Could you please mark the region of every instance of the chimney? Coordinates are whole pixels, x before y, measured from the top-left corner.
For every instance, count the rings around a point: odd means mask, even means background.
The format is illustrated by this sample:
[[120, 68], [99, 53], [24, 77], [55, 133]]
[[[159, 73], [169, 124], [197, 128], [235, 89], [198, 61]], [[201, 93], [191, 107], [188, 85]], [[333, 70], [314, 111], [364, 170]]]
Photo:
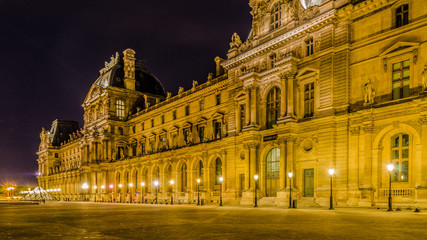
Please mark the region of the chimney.
[[124, 56], [123, 58], [124, 62], [124, 81], [125, 87], [126, 89], [135, 90], [135, 51], [131, 49], [127, 49], [123, 52]]

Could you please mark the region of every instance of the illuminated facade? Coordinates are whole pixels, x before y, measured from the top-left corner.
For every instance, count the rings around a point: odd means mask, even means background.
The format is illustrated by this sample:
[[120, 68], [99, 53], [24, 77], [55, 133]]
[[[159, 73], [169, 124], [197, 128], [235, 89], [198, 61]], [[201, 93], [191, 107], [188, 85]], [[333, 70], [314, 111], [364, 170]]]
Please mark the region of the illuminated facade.
[[[389, 175], [385, 165], [392, 163], [396, 167], [392, 173], [392, 193], [394, 203], [422, 204], [427, 202], [427, 61], [427, 11], [422, 0], [312, 0], [250, 0], [253, 20], [251, 34], [243, 41], [234, 33], [226, 59], [216, 58], [216, 73], [209, 75], [206, 82], [198, 84], [195, 80], [190, 90], [180, 89], [175, 97], [165, 92], [160, 82], [146, 70], [143, 63], [135, 59], [135, 52], [129, 49], [113, 57], [100, 72], [100, 76], [92, 86], [84, 102], [84, 127], [79, 130], [76, 122], [59, 120], [55, 121], [50, 131], [42, 130], [38, 161], [40, 173], [39, 182], [44, 189], [62, 189], [56, 196], [63, 199], [101, 201], [142, 202], [143, 198], [152, 203], [157, 194], [159, 202], [169, 201], [171, 194], [176, 202], [192, 202], [197, 199], [197, 179], [201, 179], [199, 196], [207, 201], [218, 201], [220, 185], [219, 176], [223, 176], [223, 199], [230, 204], [253, 204], [255, 185], [259, 194], [259, 205], [288, 205], [290, 180], [287, 173], [292, 170], [292, 199], [298, 199], [300, 205], [328, 205], [331, 180], [327, 169], [335, 168], [333, 180], [335, 204], [345, 206], [369, 206], [387, 202]], [[254, 179], [255, 174], [260, 175], [256, 184]]]

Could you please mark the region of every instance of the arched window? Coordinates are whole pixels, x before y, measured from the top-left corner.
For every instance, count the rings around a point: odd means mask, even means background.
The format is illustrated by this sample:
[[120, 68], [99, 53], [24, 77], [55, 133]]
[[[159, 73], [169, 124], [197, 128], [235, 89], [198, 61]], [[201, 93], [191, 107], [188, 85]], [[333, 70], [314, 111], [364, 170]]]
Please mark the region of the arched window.
[[123, 100], [117, 100], [116, 103], [116, 114], [118, 118], [119, 116], [119, 119], [123, 119], [125, 115], [125, 104]]
[[215, 162], [215, 184], [219, 185], [220, 184], [222, 183], [220, 181], [219, 178], [222, 177], [222, 163], [220, 158], [217, 158]]
[[409, 23], [409, 8], [408, 4], [404, 4], [396, 8], [396, 28], [400, 27]]
[[267, 128], [271, 128], [275, 124], [279, 117], [280, 113], [280, 102], [281, 92], [279, 88], [277, 87], [273, 87], [269, 92], [267, 96], [267, 105], [266, 110], [267, 108], [267, 115], [266, 113], [267, 119]]
[[391, 161], [394, 166], [394, 170], [392, 174], [392, 181], [399, 182], [407, 182], [408, 180], [409, 155], [409, 135], [401, 133], [393, 136], [391, 140], [391, 156], [392, 154]]
[[266, 192], [267, 196], [275, 196], [276, 193], [279, 186], [280, 172], [280, 149], [278, 148], [275, 148], [271, 149], [267, 156], [266, 163]]
[[160, 179], [160, 170], [158, 166], [154, 169], [153, 176], [153, 182], [155, 181], [159, 181]]
[[281, 25], [281, 12], [280, 3], [275, 3], [271, 11], [270, 22], [270, 30], [274, 30], [280, 27]]
[[186, 163], [183, 163], [181, 167], [181, 192], [185, 192], [187, 189], [187, 167]]
[[203, 185], [204, 173], [203, 166], [203, 162], [201, 161], [199, 161], [198, 167], [198, 171], [197, 176], [198, 174], [198, 179], [200, 179], [200, 185]]

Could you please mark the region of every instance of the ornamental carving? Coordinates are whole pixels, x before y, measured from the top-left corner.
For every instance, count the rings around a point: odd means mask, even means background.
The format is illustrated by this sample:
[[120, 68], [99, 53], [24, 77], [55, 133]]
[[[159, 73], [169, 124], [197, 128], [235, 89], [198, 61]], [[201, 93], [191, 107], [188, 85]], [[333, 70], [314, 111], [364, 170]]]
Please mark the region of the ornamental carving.
[[351, 127], [350, 130], [351, 135], [359, 135], [360, 133], [360, 127], [358, 126], [356, 127]]

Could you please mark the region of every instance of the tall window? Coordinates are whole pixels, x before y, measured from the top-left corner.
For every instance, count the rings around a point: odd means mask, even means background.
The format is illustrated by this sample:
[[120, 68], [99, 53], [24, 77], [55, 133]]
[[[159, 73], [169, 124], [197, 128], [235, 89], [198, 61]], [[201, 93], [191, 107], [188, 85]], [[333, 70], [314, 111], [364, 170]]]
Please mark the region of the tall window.
[[214, 122], [214, 139], [221, 139], [221, 122], [216, 120]]
[[306, 43], [306, 56], [309, 56], [313, 54], [314, 53], [313, 38], [308, 39], [305, 43]]
[[187, 167], [186, 163], [183, 163], [182, 167], [181, 168], [181, 192], [185, 192], [187, 189]]
[[155, 141], [153, 138], [150, 142], [151, 152], [154, 153], [155, 151]]
[[279, 87], [275, 87], [270, 90], [270, 91], [267, 96], [267, 128], [272, 128], [272, 126], [277, 123], [275, 122], [277, 121], [280, 114], [280, 99], [281, 93]]
[[164, 124], [165, 120], [164, 115], [162, 115], [161, 118], [161, 123]]
[[133, 142], [131, 145], [132, 152], [132, 156], [136, 156], [137, 154], [137, 142]]
[[190, 137], [189, 137], [191, 133], [190, 128], [185, 128], [184, 130], [183, 128], [184, 140], [186, 144], [190, 144]]
[[125, 115], [125, 104], [123, 100], [117, 100], [116, 103], [116, 114], [118, 118], [119, 116], [119, 119], [123, 119]]
[[216, 96], [216, 105], [220, 105], [221, 103], [221, 96], [222, 95], [218, 94]]
[[222, 183], [220, 181], [219, 178], [222, 177], [222, 163], [220, 158], [217, 158], [215, 162], [215, 184], [219, 185], [220, 184]]
[[199, 180], [200, 178], [200, 184], [202, 187], [203, 183], [204, 175], [203, 162], [201, 161], [199, 161], [198, 171], [198, 175], [197, 173]]
[[144, 155], [146, 150], [145, 145], [145, 139], [141, 141], [143, 141], [141, 144], [141, 154]]
[[393, 64], [392, 81], [393, 90], [392, 91], [392, 98], [393, 100], [398, 99], [409, 97], [409, 89], [410, 67], [410, 60], [406, 60], [401, 62], [395, 63]]
[[240, 130], [241, 132], [243, 128], [246, 124], [246, 119], [245, 115], [246, 113], [245, 104], [241, 104], [239, 107], [240, 115]]
[[165, 150], [167, 145], [167, 141], [166, 134], [162, 134], [160, 137], [161, 142], [162, 146], [162, 149]]
[[399, 27], [400, 27], [409, 23], [409, 11], [408, 4], [404, 4], [396, 8], [396, 28]]
[[205, 127], [203, 126], [199, 126], [199, 132], [198, 130], [200, 142], [203, 142], [203, 140], [205, 136]]
[[280, 27], [281, 25], [281, 14], [280, 3], [275, 3], [271, 11], [270, 24], [270, 30], [274, 30]]
[[270, 68], [274, 68], [275, 67], [275, 63], [277, 58], [276, 59], [276, 54], [272, 54], [271, 56], [270, 54]]
[[190, 112], [190, 109], [188, 104], [186, 107], [185, 105], [185, 115], [188, 116]]
[[118, 129], [119, 135], [123, 135], [124, 134], [123, 129], [124, 128], [120, 127]]
[[154, 119], [151, 119], [151, 127], [154, 127]]
[[145, 125], [143, 121], [141, 124], [141, 129], [144, 130], [145, 130]]
[[266, 163], [266, 195], [271, 197], [276, 195], [277, 190], [280, 186], [279, 180], [280, 178], [280, 149], [278, 148], [274, 148], [270, 150], [271, 151], [267, 154]]
[[392, 181], [399, 182], [407, 182], [408, 180], [408, 173], [409, 151], [409, 135], [405, 134], [397, 134], [392, 137], [392, 149], [391, 147], [392, 155], [392, 163], [394, 166], [394, 170], [392, 174]]
[[304, 117], [312, 117], [314, 113], [314, 83], [309, 83], [304, 85]]
[[204, 109], [204, 101], [202, 101], [204, 100], [200, 101], [200, 111], [203, 111]]
[[175, 109], [172, 113], [173, 120], [177, 119], [176, 118], [176, 111]]

